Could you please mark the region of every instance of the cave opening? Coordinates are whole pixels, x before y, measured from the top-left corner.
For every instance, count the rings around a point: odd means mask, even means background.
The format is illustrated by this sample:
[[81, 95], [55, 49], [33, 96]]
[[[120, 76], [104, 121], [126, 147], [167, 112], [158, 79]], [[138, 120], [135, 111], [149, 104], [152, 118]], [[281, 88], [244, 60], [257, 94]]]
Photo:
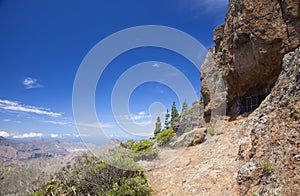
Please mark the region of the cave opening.
[[259, 107], [259, 106], [266, 97], [268, 95], [264, 94], [252, 94], [254, 95], [243, 96], [239, 97], [238, 102], [238, 113], [239, 115], [244, 113], [248, 113], [253, 111], [257, 108]]

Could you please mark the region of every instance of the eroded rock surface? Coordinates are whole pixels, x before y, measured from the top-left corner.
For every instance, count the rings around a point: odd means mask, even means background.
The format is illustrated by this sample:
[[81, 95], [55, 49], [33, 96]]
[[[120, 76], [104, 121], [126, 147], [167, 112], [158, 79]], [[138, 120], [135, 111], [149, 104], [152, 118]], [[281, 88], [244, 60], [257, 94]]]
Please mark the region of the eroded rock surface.
[[[257, 110], [245, 121], [244, 128], [250, 133], [247, 141], [240, 146], [239, 155], [239, 159], [245, 162], [239, 171], [238, 180], [241, 195], [249, 195], [254, 193], [257, 195], [296, 195], [300, 193], [300, 103], [300, 47], [293, 52], [286, 54], [283, 60], [282, 71], [271, 93]], [[269, 163], [272, 169], [271, 173], [267, 174], [261, 166], [261, 162]]]
[[[230, 0], [225, 24], [216, 28], [214, 32], [214, 40], [217, 45], [210, 50], [212, 57], [216, 62], [216, 65], [219, 69], [226, 84], [226, 99], [227, 97], [226, 107], [227, 115], [234, 117], [238, 114], [238, 97], [245, 96], [256, 94], [268, 94], [274, 85], [281, 70], [282, 59], [284, 54], [294, 50], [299, 44], [300, 31], [299, 6], [299, 1], [293, 0], [280, 0], [276, 1], [272, 0]], [[202, 83], [201, 90], [203, 101], [206, 106], [205, 110], [209, 111], [211, 105], [215, 105], [212, 98], [215, 93], [207, 88], [207, 83]], [[202, 82], [213, 76], [202, 69], [201, 72]], [[209, 118], [210, 113], [206, 112], [206, 118]]]

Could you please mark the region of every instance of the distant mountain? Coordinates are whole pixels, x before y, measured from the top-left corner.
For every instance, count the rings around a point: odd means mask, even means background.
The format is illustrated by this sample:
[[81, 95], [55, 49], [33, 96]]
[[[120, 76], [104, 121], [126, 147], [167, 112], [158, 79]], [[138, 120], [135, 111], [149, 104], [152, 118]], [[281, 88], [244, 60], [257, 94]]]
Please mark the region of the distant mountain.
[[[44, 140], [22, 141], [18, 140], [3, 138], [5, 137], [0, 137], [0, 160], [4, 161], [21, 160], [26, 160], [36, 158], [40, 158], [59, 157], [68, 155], [69, 153], [81, 151], [87, 151], [87, 148], [85, 144], [81, 142], [74, 142], [63, 140]], [[90, 143], [88, 146], [93, 147]]]

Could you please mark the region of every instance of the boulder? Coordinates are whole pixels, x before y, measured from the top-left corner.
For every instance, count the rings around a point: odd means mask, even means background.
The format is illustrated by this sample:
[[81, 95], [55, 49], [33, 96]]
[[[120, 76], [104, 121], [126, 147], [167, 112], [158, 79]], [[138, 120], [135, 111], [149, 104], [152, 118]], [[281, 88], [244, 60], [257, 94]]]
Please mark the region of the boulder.
[[174, 141], [175, 142], [170, 143], [170, 146], [174, 148], [185, 147], [187, 147], [203, 143], [205, 141], [205, 137], [207, 132], [207, 129], [205, 128], [195, 128], [191, 131], [187, 132], [183, 134]]

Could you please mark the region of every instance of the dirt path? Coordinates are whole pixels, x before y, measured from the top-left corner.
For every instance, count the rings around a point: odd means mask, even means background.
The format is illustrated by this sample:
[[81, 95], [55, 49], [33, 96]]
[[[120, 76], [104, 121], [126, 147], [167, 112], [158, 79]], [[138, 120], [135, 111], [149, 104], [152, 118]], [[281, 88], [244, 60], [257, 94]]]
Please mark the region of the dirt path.
[[[238, 195], [236, 178], [239, 165], [237, 157], [239, 146], [243, 139], [247, 138], [245, 134], [239, 131], [239, 126], [232, 123], [225, 128], [222, 134], [211, 137], [208, 138], [206, 142], [197, 146], [186, 148], [184, 152], [176, 159], [170, 163], [164, 166], [158, 168], [154, 168], [146, 172], [146, 174], [149, 180], [149, 183], [154, 191], [154, 195], [182, 195]], [[158, 165], [164, 160], [156, 160], [151, 164], [156, 164]]]

